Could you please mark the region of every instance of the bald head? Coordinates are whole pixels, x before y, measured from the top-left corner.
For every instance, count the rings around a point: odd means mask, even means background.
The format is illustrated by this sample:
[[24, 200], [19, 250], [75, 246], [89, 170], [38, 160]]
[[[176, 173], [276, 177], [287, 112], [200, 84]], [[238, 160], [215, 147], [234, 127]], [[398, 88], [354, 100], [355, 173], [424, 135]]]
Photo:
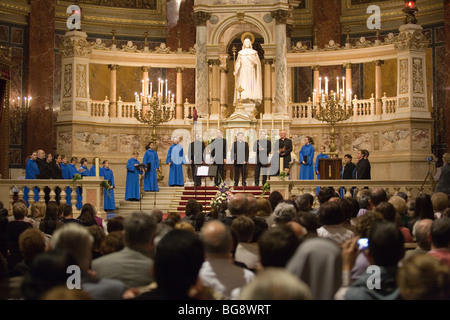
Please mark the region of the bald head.
[[233, 196], [229, 201], [229, 210], [231, 214], [232, 215], [239, 215], [244, 214], [247, 212], [248, 206], [248, 200], [246, 195], [242, 193], [240, 193], [233, 195]]
[[200, 239], [204, 247], [205, 254], [226, 255], [228, 256], [230, 254], [232, 247], [232, 237], [231, 232], [228, 226], [218, 220], [213, 220], [206, 223], [202, 228], [200, 232]]

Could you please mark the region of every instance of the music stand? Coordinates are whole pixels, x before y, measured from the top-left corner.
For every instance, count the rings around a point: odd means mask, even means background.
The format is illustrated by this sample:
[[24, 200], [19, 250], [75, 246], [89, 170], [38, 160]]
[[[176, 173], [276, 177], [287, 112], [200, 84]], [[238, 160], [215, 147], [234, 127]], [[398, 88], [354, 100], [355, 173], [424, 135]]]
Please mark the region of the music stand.
[[[206, 203], [207, 194], [206, 181], [206, 177], [215, 177], [217, 173], [217, 165], [212, 165], [208, 166], [206, 165], [200, 166], [200, 165], [196, 167], [196, 176], [205, 178], [205, 205]], [[195, 190], [195, 198], [196, 196], [196, 188]]]
[[139, 176], [139, 211], [142, 211], [141, 207], [141, 201], [143, 197], [143, 184], [145, 177], [145, 173], [147, 168], [150, 168], [151, 164], [145, 165], [144, 163], [140, 163], [140, 164], [134, 166], [140, 171], [143, 171], [143, 174]]

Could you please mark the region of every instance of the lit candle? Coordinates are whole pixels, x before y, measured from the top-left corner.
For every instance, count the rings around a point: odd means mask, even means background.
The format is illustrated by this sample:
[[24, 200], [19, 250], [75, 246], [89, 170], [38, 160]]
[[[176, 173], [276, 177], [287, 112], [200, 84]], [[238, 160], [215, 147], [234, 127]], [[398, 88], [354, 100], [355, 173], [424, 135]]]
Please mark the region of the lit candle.
[[345, 77], [342, 77], [342, 91], [344, 95], [346, 91], [345, 90]]
[[165, 93], [166, 97], [166, 102], [168, 99], [168, 85], [167, 81], [168, 81], [166, 78], [165, 83], [165, 91], [166, 89]]
[[162, 79], [158, 78], [158, 98], [160, 96], [161, 92], [161, 80]]
[[314, 89], [313, 94], [313, 106], [317, 105], [316, 104], [316, 89]]
[[326, 76], [325, 81], [325, 94], [328, 95], [328, 79]]
[[337, 81], [336, 86], [337, 84], [337, 90], [336, 91], [339, 95], [339, 77], [337, 77]]
[[319, 78], [319, 88], [318, 86], [319, 93], [321, 90], [321, 82], [322, 78], [320, 76]]

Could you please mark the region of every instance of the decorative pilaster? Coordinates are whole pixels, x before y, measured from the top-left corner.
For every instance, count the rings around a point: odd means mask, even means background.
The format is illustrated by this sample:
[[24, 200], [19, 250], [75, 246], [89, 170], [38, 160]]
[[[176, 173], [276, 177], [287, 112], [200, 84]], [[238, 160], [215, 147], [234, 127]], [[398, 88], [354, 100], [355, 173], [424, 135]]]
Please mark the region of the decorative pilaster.
[[272, 62], [269, 58], [264, 61], [264, 114], [270, 115], [272, 112], [272, 68], [271, 66]]
[[211, 114], [218, 114], [220, 106], [220, 100], [219, 96], [220, 92], [220, 69], [219, 71], [220, 60], [217, 59], [212, 61], [212, 81], [211, 86], [212, 84], [211, 91]]
[[207, 34], [206, 25], [206, 21], [210, 19], [211, 13], [199, 11], [194, 13], [194, 19], [196, 27], [196, 48], [197, 52], [196, 69], [196, 100], [195, 102], [198, 114], [206, 114], [208, 111], [208, 67], [206, 51]]
[[422, 32], [422, 26], [415, 24], [400, 25], [398, 39], [394, 44], [395, 48], [398, 50], [397, 59], [398, 63], [397, 96], [398, 99], [397, 104], [398, 108], [397, 113], [404, 118], [404, 113], [408, 113], [410, 117], [430, 118], [431, 116], [428, 107], [426, 76], [426, 49], [430, 42]]
[[60, 50], [62, 58], [61, 107], [57, 120], [72, 120], [76, 117], [90, 117], [89, 94], [89, 59], [91, 51], [91, 47], [86, 40], [87, 36], [85, 32], [77, 31], [68, 31], [65, 36], [63, 49]]
[[227, 73], [228, 75], [227, 62], [228, 56], [229, 55], [225, 54], [220, 56], [221, 57], [220, 74], [220, 113], [219, 111], [220, 118], [225, 118], [226, 114], [226, 111], [228, 107], [228, 88]]
[[288, 16], [288, 11], [279, 9], [270, 13], [276, 21], [275, 30], [276, 47], [275, 70], [275, 84], [276, 88], [275, 97], [275, 112], [283, 114], [287, 112], [287, 83], [286, 85], [287, 77], [286, 52], [287, 52], [286, 39], [286, 23]]
[[183, 105], [183, 74], [184, 68], [178, 67], [176, 69], [176, 112], [175, 117], [182, 120], [184, 116], [183, 113], [184, 106]]

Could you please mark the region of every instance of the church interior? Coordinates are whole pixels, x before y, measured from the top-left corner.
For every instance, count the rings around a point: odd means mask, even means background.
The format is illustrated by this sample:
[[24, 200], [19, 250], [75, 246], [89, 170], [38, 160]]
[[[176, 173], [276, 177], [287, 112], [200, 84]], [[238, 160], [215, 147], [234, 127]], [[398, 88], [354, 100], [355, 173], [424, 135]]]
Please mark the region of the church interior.
[[[72, 157], [108, 160], [118, 187], [125, 187], [126, 161], [137, 151], [141, 160], [148, 142], [154, 141], [160, 160], [159, 186], [167, 186], [169, 170], [165, 158], [175, 136], [186, 151], [196, 132], [200, 132], [206, 144], [210, 143], [219, 128], [228, 140], [228, 153], [237, 132], [244, 132], [246, 141], [252, 146], [262, 129], [275, 141], [283, 129], [293, 143], [290, 180], [297, 180], [300, 168], [298, 156], [306, 136], [313, 137], [316, 155], [322, 146], [340, 158], [347, 154], [355, 156], [359, 149], [369, 150], [372, 169], [372, 179], [394, 184], [399, 180], [423, 180], [429, 170], [431, 156], [433, 166], [440, 164], [449, 142], [447, 108], [450, 84], [450, 8], [449, 1], [293, 0], [208, 1], [204, 0], [88, 0], [66, 1], [3, 0], [0, 4], [0, 58], [1, 132], [0, 173], [2, 179], [24, 179], [26, 161], [35, 149]], [[249, 90], [236, 88], [235, 62], [246, 38], [250, 39], [260, 64], [259, 80], [261, 99], [239, 99], [239, 95], [246, 95]], [[192, 174], [187, 165], [184, 169], [185, 185], [192, 185]], [[255, 160], [254, 152], [250, 151], [250, 164]]]

